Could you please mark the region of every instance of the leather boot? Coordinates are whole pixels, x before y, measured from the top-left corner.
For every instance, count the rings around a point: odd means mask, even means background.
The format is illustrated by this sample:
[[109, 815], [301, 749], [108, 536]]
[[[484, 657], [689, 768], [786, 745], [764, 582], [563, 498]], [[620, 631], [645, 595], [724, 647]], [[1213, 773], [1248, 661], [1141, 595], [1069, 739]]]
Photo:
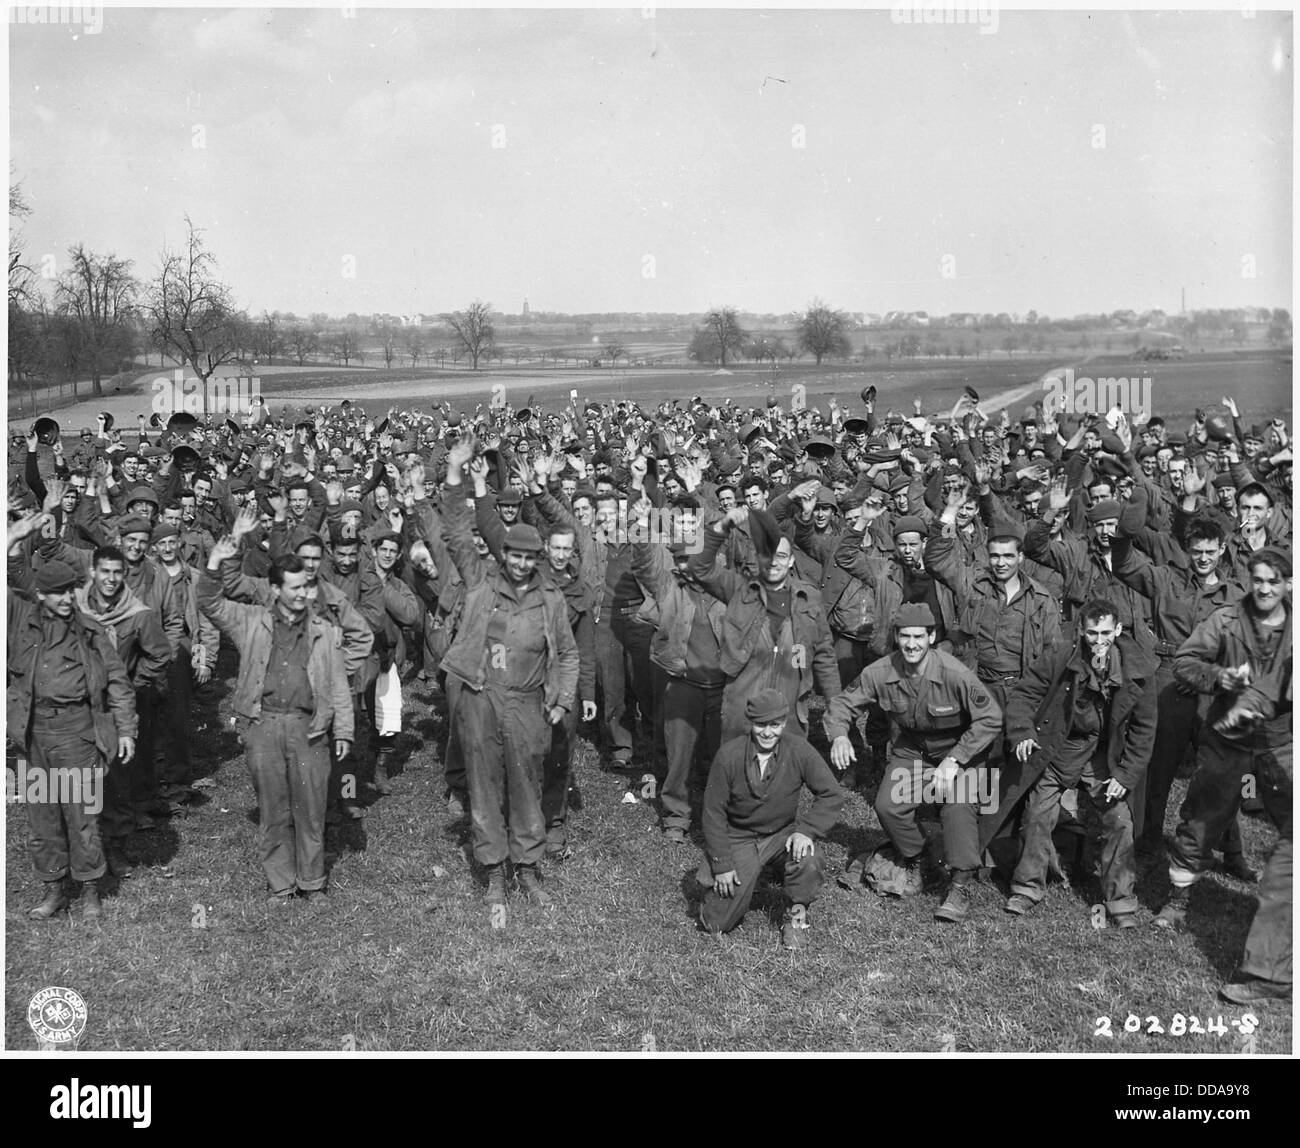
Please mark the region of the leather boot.
[[505, 871], [504, 864], [499, 864], [487, 868], [488, 883], [487, 889], [483, 896], [484, 903], [491, 905], [505, 905], [507, 900], [505, 882]]
[[29, 917], [38, 920], [48, 920], [67, 908], [69, 902], [64, 879], [46, 882], [43, 900], [29, 911]]
[[104, 915], [97, 880], [90, 880], [82, 883], [82, 916], [84, 920], [98, 920]]
[[540, 905], [546, 905], [550, 903], [551, 897], [541, 889], [541, 879], [535, 865], [521, 865], [516, 866], [516, 877], [520, 890], [529, 902]]

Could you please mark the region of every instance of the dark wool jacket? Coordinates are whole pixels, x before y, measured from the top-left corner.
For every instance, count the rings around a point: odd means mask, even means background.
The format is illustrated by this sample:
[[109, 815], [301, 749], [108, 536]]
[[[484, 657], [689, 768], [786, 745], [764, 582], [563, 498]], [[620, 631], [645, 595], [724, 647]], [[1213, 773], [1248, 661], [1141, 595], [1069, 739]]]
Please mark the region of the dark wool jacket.
[[[732, 843], [738, 839], [762, 839], [787, 828], [815, 839], [824, 838], [835, 823], [847, 797], [823, 757], [789, 726], [777, 744], [764, 784], [756, 787], [747, 768], [757, 752], [750, 734], [730, 740], [721, 747], [710, 769], [703, 807], [702, 822], [709, 863], [714, 876], [734, 870]], [[805, 785], [815, 797], [811, 806], [800, 816], [798, 799]]]

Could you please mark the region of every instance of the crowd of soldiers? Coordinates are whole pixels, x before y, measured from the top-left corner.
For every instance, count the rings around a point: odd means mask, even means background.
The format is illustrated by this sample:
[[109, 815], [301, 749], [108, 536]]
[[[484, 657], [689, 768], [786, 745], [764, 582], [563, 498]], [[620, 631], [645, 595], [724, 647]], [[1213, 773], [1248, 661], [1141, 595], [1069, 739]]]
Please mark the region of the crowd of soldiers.
[[[50, 773], [50, 800], [28, 804], [33, 863], [45, 889], [34, 919], [63, 913], [78, 882], [83, 917], [101, 916], [100, 882], [131, 873], [131, 843], [196, 783], [187, 726], [195, 692], [216, 674], [223, 640], [239, 657], [230, 702], [258, 799], [258, 843], [269, 905], [327, 898], [326, 826], [362, 816], [357, 784], [388, 795], [402, 685], [417, 674], [445, 699], [448, 737], [440, 749], [448, 812], [466, 818], [488, 905], [550, 901], [544, 869], [570, 853], [569, 810], [581, 803], [572, 766], [579, 723], [594, 723], [603, 768], [629, 772], [630, 790], [658, 803], [668, 846], [703, 843], [701, 925], [716, 933], [740, 923], [764, 868], [783, 859], [784, 945], [802, 947], [823, 878], [822, 843], [856, 789], [872, 802], [886, 841], [839, 876], [890, 898], [921, 895], [928, 871], [947, 879], [935, 920], [957, 925], [972, 912], [971, 888], [1002, 849], [1010, 875], [1007, 914], [1032, 914], [1065, 866], [1067, 843], [1100, 828], [1094, 867], [1110, 923], [1138, 926], [1137, 869], [1168, 856], [1168, 894], [1153, 924], [1184, 928], [1196, 880], [1217, 864], [1242, 882], [1258, 880], [1243, 854], [1238, 812], [1252, 800], [1278, 829], [1240, 968], [1222, 992], [1238, 1003], [1291, 994], [1291, 452], [1284, 422], [1246, 427], [1231, 397], [1177, 434], [1158, 417], [1130, 419], [1120, 410], [1072, 416], [1036, 405], [990, 418], [970, 389], [948, 414], [879, 412], [873, 387], [856, 407], [704, 401], [569, 403], [557, 412], [496, 402], [467, 414], [445, 403], [373, 419], [351, 401], [272, 416], [260, 401], [238, 420], [180, 414], [123, 432], [106, 414], [68, 445], [49, 417], [10, 439], [8, 734], [31, 770]], [[102, 803], [55, 791], [60, 770], [102, 777]], [[1171, 784], [1187, 757], [1195, 769], [1171, 839], [1164, 837]], [[940, 865], [917, 814], [938, 807]], [[810, 730], [815, 695], [824, 700], [820, 729]]]

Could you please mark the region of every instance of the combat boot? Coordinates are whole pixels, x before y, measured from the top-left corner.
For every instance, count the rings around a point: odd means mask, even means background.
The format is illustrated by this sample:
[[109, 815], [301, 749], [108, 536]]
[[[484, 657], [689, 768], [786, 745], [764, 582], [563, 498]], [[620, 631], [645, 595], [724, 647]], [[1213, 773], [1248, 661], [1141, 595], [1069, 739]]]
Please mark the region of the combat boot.
[[541, 878], [535, 865], [527, 865], [521, 864], [516, 866], [516, 877], [520, 890], [529, 902], [540, 905], [550, 904], [551, 898], [541, 887]]
[[82, 914], [83, 920], [97, 920], [103, 917], [103, 909], [97, 880], [91, 880], [82, 883]]
[[487, 868], [487, 874], [488, 880], [487, 889], [483, 896], [484, 903], [491, 905], [506, 905], [505, 871], [504, 864], [498, 864]]
[[965, 920], [969, 914], [971, 906], [971, 889], [968, 883], [953, 883], [944, 902], [934, 915], [936, 921], [948, 923], [959, 923]]
[[29, 911], [29, 917], [38, 920], [48, 920], [67, 908], [69, 902], [64, 879], [46, 882], [43, 900]]

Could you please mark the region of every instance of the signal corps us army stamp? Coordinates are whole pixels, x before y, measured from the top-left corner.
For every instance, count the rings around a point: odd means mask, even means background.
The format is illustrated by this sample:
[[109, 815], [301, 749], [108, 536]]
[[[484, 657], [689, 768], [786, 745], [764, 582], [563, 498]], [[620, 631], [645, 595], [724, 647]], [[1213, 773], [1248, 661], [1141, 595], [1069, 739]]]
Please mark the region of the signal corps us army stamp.
[[43, 988], [31, 998], [27, 1012], [27, 1020], [43, 1049], [73, 1048], [86, 1026], [88, 1011], [83, 998], [74, 990], [58, 986]]

